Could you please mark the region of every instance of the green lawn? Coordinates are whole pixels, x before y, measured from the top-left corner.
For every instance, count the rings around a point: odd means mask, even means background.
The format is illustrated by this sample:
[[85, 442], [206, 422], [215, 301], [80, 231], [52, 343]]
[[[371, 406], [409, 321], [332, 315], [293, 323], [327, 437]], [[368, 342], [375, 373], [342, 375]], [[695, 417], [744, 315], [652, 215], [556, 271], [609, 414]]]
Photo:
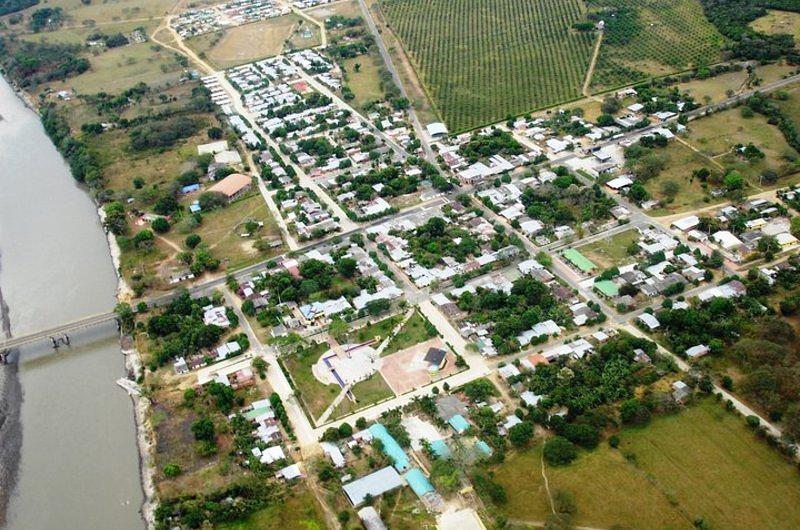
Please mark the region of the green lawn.
[[[695, 518], [701, 517], [714, 529], [787, 529], [800, 527], [800, 481], [796, 469], [746, 427], [743, 419], [728, 412], [712, 399], [705, 399], [676, 415], [657, 417], [648, 427], [622, 430], [620, 449], [611, 449], [605, 442], [595, 451], [585, 452], [569, 467], [546, 468], [550, 491], [569, 490], [574, 496], [577, 510], [575, 524], [606, 528], [617, 524], [629, 529], [691, 529]], [[549, 514], [549, 506], [541, 472], [541, 445], [522, 453], [513, 455], [495, 470], [495, 480], [505, 487], [509, 501], [499, 509], [509, 518], [522, 521], [541, 521]]]
[[324, 530], [326, 526], [319, 504], [304, 484], [299, 484], [294, 487], [281, 501], [254, 513], [246, 520], [223, 524], [216, 527], [220, 530]]
[[431, 338], [426, 327], [426, 322], [423, 316], [419, 312], [415, 311], [414, 315], [409, 319], [392, 339], [382, 353], [382, 357], [410, 347], [421, 342], [423, 342]]
[[638, 230], [631, 229], [614, 235], [610, 238], [605, 238], [578, 248], [580, 252], [600, 267], [604, 269], [616, 266], [618, 267], [630, 263], [634, 259], [628, 254], [627, 249], [630, 244], [638, 241], [639, 237]]
[[[792, 172], [786, 157], [797, 157], [798, 153], [788, 144], [778, 128], [768, 123], [765, 117], [758, 115], [748, 118], [742, 117], [740, 109], [735, 108], [690, 122], [689, 127], [690, 133], [686, 140], [703, 154], [711, 157], [725, 168], [737, 169], [755, 185], [759, 184], [759, 177], [765, 170], [770, 169], [782, 176]], [[764, 153], [765, 159], [751, 163], [746, 161], [736, 153], [731, 152], [736, 145], [752, 143]]]
[[341, 391], [340, 387], [334, 384], [324, 385], [313, 376], [312, 367], [329, 348], [328, 344], [323, 342], [287, 356], [282, 357], [281, 361], [289, 372], [296, 388], [300, 395], [300, 400], [314, 419], [318, 418], [327, 408]]
[[348, 334], [347, 338], [347, 342], [352, 343], [363, 343], [376, 338], [385, 339], [402, 319], [402, 315], [396, 315], [380, 321], [370, 324]]
[[329, 419], [332, 420], [348, 415], [382, 400], [393, 397], [394, 394], [380, 373], [375, 373], [368, 379], [357, 384], [352, 387], [352, 392], [357, 401], [355, 403], [346, 398], [341, 401], [334, 410]]
[[722, 170], [707, 158], [679, 142], [673, 141], [666, 147], [657, 151], [666, 155], [668, 159], [667, 167], [657, 176], [645, 182], [644, 186], [654, 199], [665, 201], [665, 197], [662, 191], [662, 187], [666, 181], [676, 182], [679, 186], [679, 190], [672, 202], [664, 204], [661, 208], [651, 211], [651, 215], [668, 215], [696, 209], [724, 200], [724, 198], [713, 199], [708, 192], [714, 187], [711, 183], [707, 192], [702, 186], [700, 180], [692, 177], [693, 171], [703, 168], [707, 169], [713, 173], [721, 173]]

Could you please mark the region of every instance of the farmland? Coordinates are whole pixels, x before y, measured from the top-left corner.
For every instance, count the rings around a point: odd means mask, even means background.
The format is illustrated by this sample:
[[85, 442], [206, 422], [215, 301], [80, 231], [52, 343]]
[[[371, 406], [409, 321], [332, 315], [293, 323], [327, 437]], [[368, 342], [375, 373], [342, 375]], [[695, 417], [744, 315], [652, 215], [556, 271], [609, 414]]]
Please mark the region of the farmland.
[[595, 38], [593, 34], [573, 32], [569, 27], [582, 18], [582, 4], [574, 0], [547, 0], [540, 2], [529, 0], [464, 0], [423, 2], [419, 0], [385, 0], [380, 6], [391, 30], [397, 34], [440, 116], [452, 131], [463, 131], [542, 107], [550, 106], [577, 98], [588, 67]]
[[725, 40], [705, 17], [698, 0], [638, 0], [634, 2], [627, 0], [591, 0], [590, 7], [606, 23], [603, 42], [592, 82], [592, 90], [602, 90], [715, 62], [722, 60], [720, 50]]
[[[678, 414], [656, 418], [649, 427], [625, 429], [620, 434], [621, 443], [618, 450], [603, 446], [589, 453], [584, 453], [571, 466], [546, 469], [550, 491], [570, 491], [574, 496], [576, 508], [576, 524], [598, 527], [610, 527], [617, 524], [625, 528], [692, 528], [695, 518], [700, 517], [712, 528], [788, 528], [797, 526], [800, 516], [797, 506], [799, 481], [796, 471], [764, 443], [756, 440], [743, 421], [712, 400], [706, 399]], [[495, 480], [505, 487], [509, 500], [501, 509], [510, 518], [517, 520], [543, 520], [550, 512], [541, 472], [541, 447], [512, 456], [495, 471]]]

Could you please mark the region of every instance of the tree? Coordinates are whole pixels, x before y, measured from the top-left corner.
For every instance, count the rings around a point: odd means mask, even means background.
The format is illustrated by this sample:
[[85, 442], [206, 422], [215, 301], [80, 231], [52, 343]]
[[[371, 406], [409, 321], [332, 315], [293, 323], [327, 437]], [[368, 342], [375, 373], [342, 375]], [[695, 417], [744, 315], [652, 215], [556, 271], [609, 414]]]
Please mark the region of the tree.
[[194, 421], [191, 425], [191, 430], [196, 441], [215, 442], [215, 430], [213, 422], [205, 416]]
[[673, 202], [680, 190], [680, 184], [673, 180], [667, 180], [662, 183], [661, 187], [661, 191], [664, 196], [668, 202]]
[[328, 331], [330, 335], [334, 337], [337, 341], [341, 342], [341, 340], [345, 338], [348, 332], [349, 328], [348, 324], [336, 315], [331, 321], [329, 325]]
[[268, 367], [268, 363], [261, 357], [254, 357], [252, 363], [253, 368], [259, 375], [263, 380], [266, 376], [266, 372]]
[[513, 426], [509, 429], [508, 434], [509, 441], [514, 445], [518, 447], [525, 446], [532, 438], [534, 434], [534, 429], [532, 424], [524, 420], [523, 422]]
[[601, 105], [601, 109], [604, 114], [614, 114], [621, 109], [621, 103], [616, 97], [612, 95], [607, 95], [603, 100]]
[[168, 232], [170, 229], [170, 225], [166, 218], [162, 217], [158, 217], [152, 221], [151, 226], [156, 233], [162, 234]]
[[735, 171], [730, 171], [724, 178], [724, 184], [725, 188], [729, 191], [739, 190], [744, 187], [744, 178], [739, 172]]
[[546, 442], [543, 449], [543, 454], [545, 459], [548, 464], [556, 466], [570, 464], [577, 456], [577, 450], [574, 444], [562, 436], [557, 436]]
[[199, 235], [195, 234], [191, 234], [185, 238], [185, 246], [190, 249], [193, 249], [199, 245], [202, 239]]
[[163, 472], [166, 478], [172, 478], [180, 475], [182, 471], [180, 465], [173, 463], [167, 463], [163, 468]]
[[235, 398], [234, 390], [231, 387], [215, 381], [213, 381], [208, 385], [207, 390], [208, 394], [214, 398], [216, 407], [224, 414], [229, 414], [233, 407]]
[[336, 268], [339, 273], [346, 278], [351, 278], [355, 275], [357, 268], [357, 263], [355, 259], [349, 258], [340, 258], [336, 263]]
[[620, 408], [620, 417], [622, 422], [626, 424], [639, 425], [644, 425], [649, 422], [651, 415], [649, 409], [645, 406], [637, 399], [631, 398], [621, 403]]
[[613, 116], [609, 114], [601, 114], [597, 119], [597, 124], [602, 127], [606, 127], [613, 126], [615, 122]]
[[208, 136], [210, 139], [217, 140], [221, 139], [223, 136], [223, 130], [219, 127], [210, 127], [207, 132], [208, 132]]
[[123, 303], [116, 304], [115, 310], [114, 310], [120, 322], [122, 329], [129, 333], [133, 328], [134, 320], [135, 316], [131, 306], [127, 303]]

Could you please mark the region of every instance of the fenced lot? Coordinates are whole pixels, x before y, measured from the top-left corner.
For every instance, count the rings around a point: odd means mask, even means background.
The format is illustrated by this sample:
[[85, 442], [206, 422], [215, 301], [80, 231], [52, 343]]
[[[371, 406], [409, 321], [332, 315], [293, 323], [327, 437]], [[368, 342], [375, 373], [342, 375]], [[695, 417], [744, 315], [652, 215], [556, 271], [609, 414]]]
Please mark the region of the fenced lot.
[[572, 24], [582, 19], [582, 4], [577, 0], [385, 0], [380, 6], [390, 27], [400, 38], [439, 114], [452, 131], [460, 131], [503, 120], [507, 117], [577, 98], [590, 62], [595, 35], [591, 33], [580, 33], [571, 29]]

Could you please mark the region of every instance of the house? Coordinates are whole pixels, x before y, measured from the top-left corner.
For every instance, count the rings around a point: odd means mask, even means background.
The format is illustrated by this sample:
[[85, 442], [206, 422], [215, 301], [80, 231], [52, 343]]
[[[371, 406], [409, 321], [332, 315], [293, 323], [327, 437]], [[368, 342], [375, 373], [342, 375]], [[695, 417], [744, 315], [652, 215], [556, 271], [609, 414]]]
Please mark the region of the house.
[[460, 434], [464, 432], [470, 428], [469, 422], [460, 414], [456, 414], [449, 419], [448, 422], [453, 429], [454, 429], [456, 433]]
[[428, 371], [437, 371], [443, 369], [447, 361], [446, 357], [447, 351], [439, 348], [435, 348], [431, 347], [433, 348], [429, 348], [423, 360], [428, 364]]
[[228, 143], [224, 140], [213, 142], [207, 144], [199, 145], [197, 149], [199, 155], [207, 154], [211, 154], [213, 155], [218, 153], [223, 152], [228, 150]]
[[368, 497], [375, 498], [385, 493], [406, 485], [402, 478], [392, 466], [388, 466], [347, 484], [342, 487], [344, 493], [353, 506], [360, 506]]
[[730, 250], [738, 248], [742, 246], [743, 242], [733, 234], [730, 231], [725, 230], [714, 233], [710, 238], [725, 249]]
[[634, 181], [627, 175], [622, 175], [606, 182], [606, 186], [611, 189], [618, 192], [632, 185]]
[[174, 363], [174, 370], [176, 374], [180, 375], [188, 373], [189, 369], [186, 361], [184, 357], [177, 357]]
[[440, 122], [435, 122], [427, 125], [426, 129], [431, 138], [435, 140], [446, 138], [448, 134], [448, 130], [445, 124]]
[[582, 273], [589, 273], [597, 268], [597, 266], [577, 250], [573, 248], [571, 248], [564, 251], [563, 256], [573, 265], [579, 269]]
[[228, 202], [232, 202], [240, 197], [252, 187], [252, 178], [247, 175], [236, 173], [229, 175], [212, 186], [208, 191], [222, 194], [227, 198]]
[[675, 401], [682, 403], [690, 396], [692, 392], [691, 388], [682, 381], [677, 381], [672, 384], [673, 391], [672, 396]]
[[637, 317], [637, 320], [641, 322], [649, 331], [653, 331], [659, 328], [660, 324], [656, 317], [649, 313], [643, 313]]
[[542, 397], [533, 393], [532, 391], [528, 390], [520, 394], [520, 398], [526, 406], [534, 407], [541, 401]]
[[693, 358], [697, 358], [707, 354], [710, 350], [708, 346], [701, 344], [690, 347], [686, 350], [685, 354], [689, 357]]
[[513, 377], [519, 376], [521, 374], [518, 368], [512, 364], [508, 364], [498, 368], [498, 373], [505, 381]]
[[302, 473], [299, 464], [293, 464], [280, 470], [276, 474], [276, 478], [281, 478], [287, 481], [290, 481], [302, 477]]
[[358, 511], [357, 514], [365, 530], [387, 530], [386, 526], [383, 522], [378, 512], [371, 506], [366, 506]]
[[274, 446], [258, 451], [259, 455], [254, 452], [254, 455], [259, 457], [259, 461], [263, 464], [271, 464], [277, 461], [286, 459], [284, 452], [280, 446]]
[[215, 307], [210, 305], [203, 308], [204, 312], [203, 319], [205, 325], [215, 325], [224, 328], [230, 327], [230, 322], [227, 317], [226, 308], [221, 306]]
[[695, 215], [691, 215], [677, 220], [672, 223], [672, 226], [684, 232], [689, 232], [693, 229], [699, 225], [700, 221], [699, 217]]
[[329, 457], [334, 467], [338, 469], [344, 467], [346, 463], [345, 459], [339, 448], [335, 444], [328, 442], [320, 442], [320, 446], [325, 454]]

